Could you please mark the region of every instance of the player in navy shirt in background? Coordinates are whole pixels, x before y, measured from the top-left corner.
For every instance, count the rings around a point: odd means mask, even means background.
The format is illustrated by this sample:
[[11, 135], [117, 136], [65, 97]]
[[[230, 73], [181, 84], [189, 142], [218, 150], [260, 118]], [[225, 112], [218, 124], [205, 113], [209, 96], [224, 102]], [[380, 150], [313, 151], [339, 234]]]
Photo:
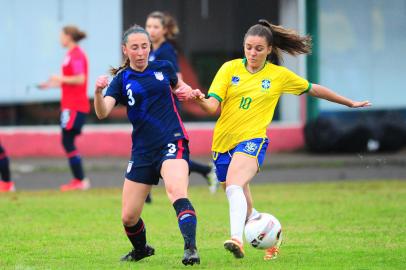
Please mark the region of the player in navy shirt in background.
[[[123, 257], [122, 261], [137, 261], [154, 254], [154, 249], [146, 243], [146, 230], [141, 214], [145, 200], [153, 185], [157, 185], [162, 176], [167, 194], [175, 209], [180, 230], [184, 240], [184, 254], [182, 264], [191, 265], [201, 262], [196, 247], [196, 230], [197, 220], [193, 206], [187, 197], [189, 168], [188, 163], [189, 154], [188, 145], [188, 138], [174, 101], [174, 92], [181, 101], [191, 96], [192, 89], [182, 81], [178, 81], [176, 73], [171, 63], [167, 61], [148, 62], [148, 58], [152, 45], [148, 34], [142, 27], [135, 25], [124, 33], [122, 43], [122, 49], [126, 59], [122, 66], [111, 71], [114, 77], [109, 86], [107, 76], [99, 77], [96, 84], [94, 104], [96, 113], [100, 120], [108, 116], [116, 104], [121, 103], [127, 107], [127, 116], [133, 127], [131, 159], [128, 165], [123, 188], [122, 203], [122, 220], [126, 234], [133, 246], [133, 250]], [[103, 98], [102, 91], [107, 85], [108, 88]]]
[[[172, 63], [180, 81], [182, 78], [178, 64], [178, 56], [175, 47], [175, 38], [179, 31], [177, 23], [175, 19], [170, 14], [159, 11], [154, 11], [148, 15], [146, 22], [146, 29], [151, 38], [153, 49], [149, 57], [149, 61], [162, 60], [166, 60]], [[209, 189], [211, 193], [215, 193], [219, 185], [213, 166], [210, 166], [196, 162], [190, 159], [189, 161], [190, 171], [198, 173], [204, 177], [209, 185]], [[175, 99], [176, 105], [180, 108], [179, 102]]]

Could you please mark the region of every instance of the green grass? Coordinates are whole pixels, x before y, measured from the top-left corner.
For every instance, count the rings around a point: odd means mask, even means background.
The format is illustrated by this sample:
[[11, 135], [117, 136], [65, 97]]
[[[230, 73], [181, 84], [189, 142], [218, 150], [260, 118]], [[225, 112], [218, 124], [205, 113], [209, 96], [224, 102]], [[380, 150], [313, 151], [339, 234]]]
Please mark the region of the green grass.
[[[284, 241], [279, 259], [266, 262], [262, 260], [262, 252], [245, 245], [246, 257], [238, 261], [223, 250], [222, 243], [228, 236], [228, 204], [222, 191], [211, 197], [206, 187], [191, 187], [190, 196], [198, 214], [198, 244], [202, 261], [201, 265], [193, 268], [202, 269], [406, 269], [406, 182], [396, 181], [357, 182], [345, 182], [293, 184], [273, 184], [252, 186], [256, 208], [261, 211], [273, 213], [281, 221], [284, 232]], [[156, 255], [136, 263], [121, 263], [117, 260], [131, 248], [124, 234], [120, 221], [121, 198], [119, 189], [95, 189], [88, 192], [60, 193], [56, 191], [24, 192], [0, 195], [0, 269], [186, 269], [180, 262], [184, 247], [178, 229], [174, 211], [161, 188], [155, 188], [154, 193], [154, 203], [144, 208], [143, 218], [147, 227], [147, 238], [156, 249]]]

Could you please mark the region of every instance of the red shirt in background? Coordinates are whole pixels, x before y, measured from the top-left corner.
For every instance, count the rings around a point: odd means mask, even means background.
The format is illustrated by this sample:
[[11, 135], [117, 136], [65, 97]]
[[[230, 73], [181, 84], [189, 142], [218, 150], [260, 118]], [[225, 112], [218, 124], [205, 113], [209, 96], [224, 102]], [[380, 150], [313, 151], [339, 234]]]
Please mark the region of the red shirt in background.
[[76, 46], [67, 53], [63, 62], [62, 67], [62, 74], [65, 76], [70, 76], [83, 74], [85, 76], [85, 80], [83, 84], [67, 84], [63, 83], [61, 86], [62, 90], [61, 106], [61, 110], [67, 109], [84, 113], [90, 113], [90, 106], [88, 97], [87, 92], [88, 70], [88, 63], [87, 58], [83, 50], [78, 46]]

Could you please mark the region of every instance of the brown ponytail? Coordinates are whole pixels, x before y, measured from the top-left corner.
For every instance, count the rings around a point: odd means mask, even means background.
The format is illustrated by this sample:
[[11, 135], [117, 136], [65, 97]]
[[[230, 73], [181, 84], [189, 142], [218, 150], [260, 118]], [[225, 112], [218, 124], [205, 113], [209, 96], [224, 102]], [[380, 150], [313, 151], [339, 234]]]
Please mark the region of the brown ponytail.
[[287, 29], [281, 26], [274, 25], [268, 22], [267, 20], [261, 19], [258, 23], [250, 28], [247, 32], [244, 38], [244, 43], [247, 36], [258, 36], [265, 37], [267, 41], [268, 45], [272, 46], [272, 51], [268, 58], [271, 62], [276, 63], [280, 63], [282, 59], [281, 52], [285, 52], [291, 55], [306, 54], [311, 53], [312, 41], [311, 36], [307, 35], [305, 36], [301, 36], [295, 31], [291, 29]]
[[71, 37], [74, 42], [78, 42], [83, 39], [87, 36], [86, 33], [80, 30], [79, 29], [79, 28], [73, 25], [68, 25], [64, 27], [63, 28], [63, 32], [67, 35]]
[[110, 74], [114, 76], [118, 74], [120, 71], [125, 69], [130, 66], [130, 61], [128, 57], [124, 60], [124, 61], [122, 65], [117, 68], [112, 67], [110, 70]]

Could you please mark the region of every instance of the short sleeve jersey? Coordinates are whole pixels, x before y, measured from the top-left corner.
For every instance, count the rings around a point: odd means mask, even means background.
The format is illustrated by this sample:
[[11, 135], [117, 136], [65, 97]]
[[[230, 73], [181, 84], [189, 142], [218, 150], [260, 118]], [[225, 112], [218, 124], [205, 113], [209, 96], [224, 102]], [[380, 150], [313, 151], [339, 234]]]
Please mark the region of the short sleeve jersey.
[[171, 88], [179, 82], [175, 71], [171, 63], [167, 61], [155, 61], [149, 63], [146, 69], [142, 72], [136, 71], [129, 67], [117, 74], [109, 85], [105, 95], [113, 97], [117, 103], [121, 103], [127, 107], [127, 116], [133, 127], [132, 138], [132, 153], [146, 153], [179, 139], [188, 139], [186, 132], [174, 102], [174, 96], [172, 93]]
[[173, 67], [178, 74], [180, 71], [178, 64], [177, 54], [175, 49], [172, 44], [171, 45], [168, 41], [164, 41], [159, 48], [151, 52], [149, 57], [149, 61], [162, 60], [166, 60], [172, 63]]
[[261, 70], [253, 74], [248, 71], [245, 66], [246, 59], [237, 59], [225, 63], [218, 71], [211, 85], [208, 95], [215, 98], [221, 102], [221, 114], [216, 124], [214, 131], [212, 150], [218, 152], [225, 152], [233, 148], [239, 143], [243, 141], [255, 138], [266, 138], [266, 129], [272, 120], [275, 109], [280, 96], [284, 93], [299, 95], [311, 89], [311, 84], [307, 81], [286, 68], [267, 62]]
[[68, 84], [64, 83], [61, 85], [62, 91], [61, 106], [62, 111], [66, 109], [77, 111], [84, 113], [90, 113], [90, 106], [88, 97], [87, 92], [88, 70], [88, 61], [86, 56], [82, 49], [78, 45], [66, 53], [62, 66], [62, 74], [65, 76], [71, 76], [83, 74], [85, 77], [85, 81], [81, 84]]

